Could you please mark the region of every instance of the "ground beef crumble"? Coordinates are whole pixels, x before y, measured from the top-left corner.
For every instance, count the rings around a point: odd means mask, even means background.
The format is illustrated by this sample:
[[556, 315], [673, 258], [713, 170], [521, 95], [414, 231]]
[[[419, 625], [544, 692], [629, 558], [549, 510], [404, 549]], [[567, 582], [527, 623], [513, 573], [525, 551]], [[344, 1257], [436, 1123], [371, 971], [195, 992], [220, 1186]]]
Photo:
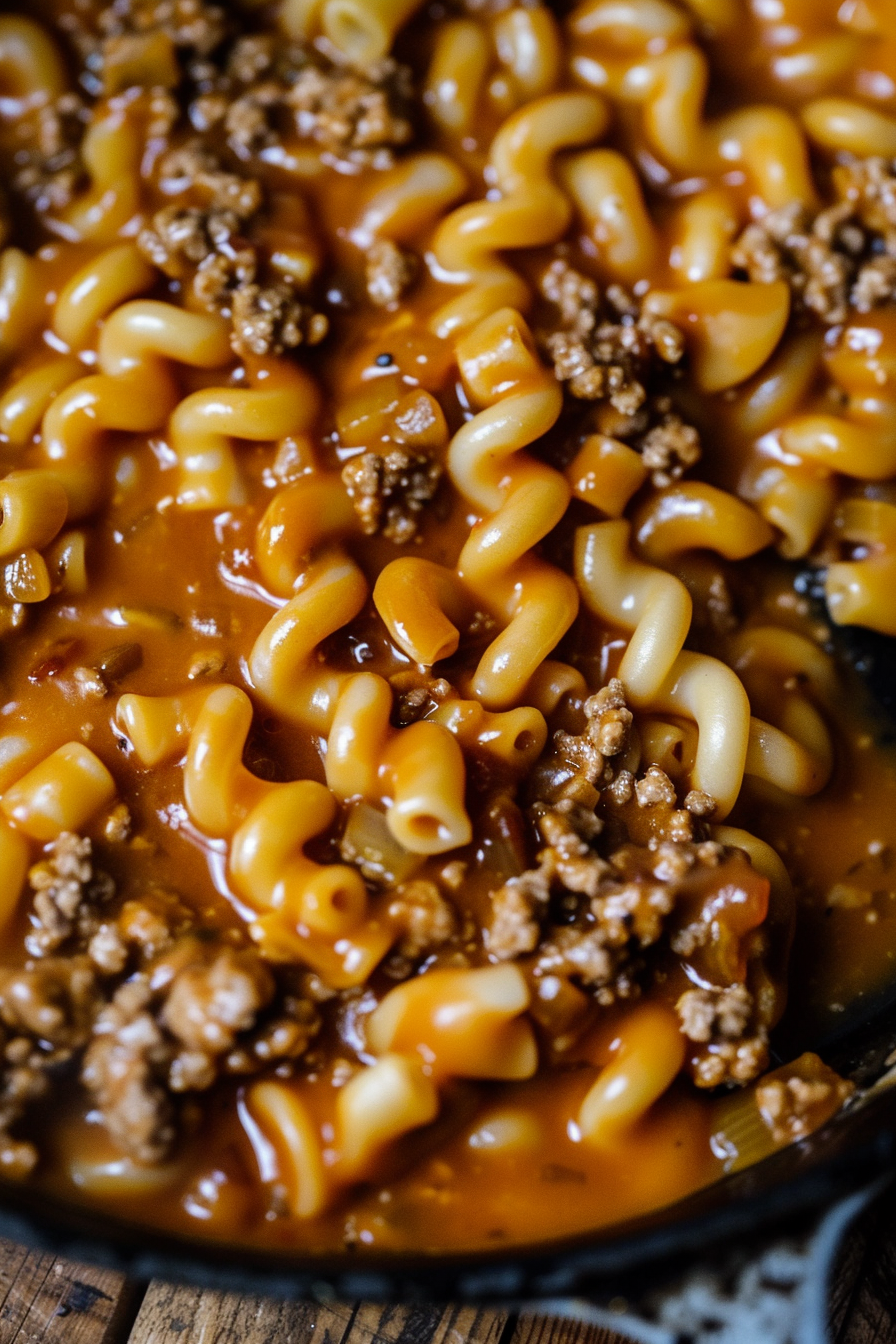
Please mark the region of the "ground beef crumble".
[[286, 101], [294, 117], [296, 129], [300, 135], [311, 139], [335, 155], [382, 168], [391, 162], [393, 149], [407, 144], [412, 136], [412, 127], [404, 112], [410, 92], [410, 72], [390, 58], [385, 58], [368, 69], [365, 73], [307, 64], [288, 91]]
[[775, 1142], [781, 1144], [802, 1138], [816, 1129], [834, 1114], [855, 1091], [854, 1084], [840, 1077], [816, 1055], [807, 1052], [792, 1063], [776, 1070], [763, 1079], [756, 1087], [756, 1102], [762, 1117], [769, 1128]]
[[137, 240], [143, 255], [166, 274], [175, 279], [191, 278], [192, 292], [202, 307], [232, 320], [232, 345], [238, 356], [280, 354], [304, 344], [316, 345], [328, 334], [328, 318], [299, 296], [293, 284], [283, 277], [262, 281], [264, 265], [258, 249], [242, 235], [263, 206], [260, 184], [223, 170], [196, 141], [162, 160], [161, 178], [175, 181], [187, 174], [192, 187], [210, 198], [207, 206], [170, 205], [157, 212]]
[[444, 701], [457, 694], [456, 689], [447, 679], [433, 676], [426, 671], [415, 668], [394, 674], [390, 679], [390, 683], [397, 696], [395, 715], [398, 726], [406, 726], [423, 718]]
[[757, 1008], [753, 996], [743, 983], [717, 988], [693, 988], [681, 995], [676, 1005], [683, 1031], [690, 1041], [710, 1048], [697, 1054], [694, 1065], [694, 1079], [698, 1086], [713, 1087], [725, 1082], [744, 1083], [756, 1078], [768, 1065], [768, 1033], [765, 1025], [757, 1022]]
[[459, 922], [456, 909], [442, 893], [434, 881], [415, 879], [402, 884], [398, 887], [387, 909], [388, 917], [402, 932], [395, 949], [399, 955], [413, 961], [446, 944], [457, 931]]
[[[640, 994], [658, 975], [667, 984], [680, 956], [700, 955], [713, 938], [719, 912], [713, 904], [723, 872], [736, 884], [738, 865], [750, 869], [745, 854], [710, 840], [704, 823], [716, 809], [712, 797], [693, 788], [680, 801], [675, 784], [659, 766], [650, 765], [636, 773], [626, 767], [632, 718], [621, 681], [613, 680], [585, 702], [582, 732], [556, 732], [551, 752], [535, 777], [536, 791], [528, 812], [542, 843], [533, 866], [508, 879], [492, 894], [484, 944], [493, 961], [520, 959], [535, 986], [550, 984], [549, 1000], [559, 998], [557, 986], [564, 983], [586, 993], [580, 1004], [600, 1008]], [[678, 1008], [683, 1033], [690, 1039], [689, 1070], [699, 1087], [752, 1080], [768, 1065], [766, 1016], [772, 1000], [757, 1002], [747, 983], [728, 980], [723, 976], [717, 988], [679, 991]], [[747, 934], [743, 945], [746, 962], [765, 949]], [[563, 1018], [561, 1036], [570, 1024]]]
[[271, 1020], [259, 1027], [259, 1020], [275, 999], [276, 981], [254, 948], [215, 947], [189, 936], [176, 943], [162, 958], [121, 985], [97, 1018], [81, 1076], [93, 1096], [114, 1141], [138, 1161], [159, 1162], [169, 1153], [177, 1133], [174, 1095], [206, 1090], [224, 1073], [246, 1073], [278, 1059], [296, 1059], [303, 1053], [319, 1026], [316, 1012], [307, 1000], [284, 1000]]
[[169, 1055], [169, 1048], [154, 1017], [145, 1010], [150, 997], [147, 984], [130, 982], [122, 988], [97, 1021], [97, 1036], [86, 1056], [82, 1077], [102, 1114], [107, 1129], [114, 1142], [138, 1161], [152, 1163], [164, 1160], [176, 1136], [173, 1105], [161, 1081]]
[[658, 375], [680, 364], [685, 354], [684, 338], [674, 323], [642, 311], [641, 302], [617, 285], [610, 285], [603, 295], [595, 281], [575, 269], [562, 257], [549, 263], [540, 279], [540, 291], [554, 315], [551, 321], [539, 328], [539, 339], [559, 381], [567, 385], [574, 398], [593, 403], [598, 431], [628, 442], [641, 453], [657, 488], [670, 484], [700, 459], [700, 439], [695, 427], [686, 424], [673, 409], [669, 396], [657, 390]]
[[67, 1059], [72, 1052], [86, 1044], [100, 1000], [100, 994], [94, 969], [85, 956], [47, 958], [40, 961], [28, 961], [20, 970], [7, 970], [0, 981], [0, 1013], [6, 1026], [32, 1037], [56, 1053], [57, 1063], [60, 1055]]
[[627, 948], [630, 932], [621, 933], [624, 924], [642, 945], [655, 941], [658, 931], [653, 914], [666, 899], [626, 881], [627, 857], [619, 867], [616, 854], [603, 858], [593, 845], [604, 831], [604, 820], [596, 811], [601, 798], [597, 785], [609, 785], [616, 776], [611, 762], [627, 748], [632, 719], [622, 683], [616, 678], [584, 703], [584, 729], [579, 735], [560, 731], [554, 737], [555, 772], [544, 777], [530, 811], [544, 846], [537, 855], [537, 866], [513, 877], [493, 894], [491, 916], [486, 932], [486, 945], [493, 958], [504, 960], [535, 951], [542, 942], [543, 927], [559, 892], [561, 913], [569, 918], [567, 925], [540, 949], [537, 971], [554, 973], [562, 966], [588, 984], [599, 988], [605, 1001], [612, 1001], [611, 980], [626, 956], [614, 956], [613, 949]]
[[844, 323], [850, 312], [867, 313], [877, 306], [892, 301], [896, 292], [896, 164], [878, 156], [837, 165], [832, 176], [837, 201], [814, 214], [797, 202], [780, 207], [747, 226], [732, 250], [733, 265], [745, 271], [751, 280], [767, 283], [783, 279], [790, 285], [798, 304], [828, 324]]
[[121, 39], [136, 35], [161, 34], [188, 60], [210, 56], [222, 43], [229, 31], [226, 7], [210, 4], [203, 0], [114, 0], [113, 4], [102, 10], [97, 21], [97, 27], [103, 38], [104, 56], [114, 53]]
[[375, 306], [387, 308], [397, 303], [413, 283], [419, 268], [419, 261], [415, 254], [401, 249], [389, 239], [379, 239], [371, 244], [366, 256], [366, 286], [369, 299]]
[[115, 0], [111, 3], [92, 11], [85, 6], [66, 16], [65, 28], [81, 64], [80, 83], [93, 96], [110, 96], [136, 87], [154, 91], [176, 89], [185, 78], [199, 77], [210, 56], [218, 50], [234, 30], [226, 8], [200, 0]]
[[29, 1107], [49, 1094], [54, 1071], [65, 1067], [86, 1044], [102, 997], [93, 967], [84, 955], [27, 961], [21, 968], [0, 970], [0, 1049], [0, 1168], [7, 1176], [24, 1177], [38, 1162], [38, 1150], [32, 1142], [11, 1136], [9, 1131], [23, 1119]]
[[366, 452], [351, 460], [343, 467], [342, 478], [360, 520], [363, 532], [368, 535], [378, 532], [398, 544], [407, 543], [416, 534], [422, 509], [434, 496], [443, 472], [442, 466], [427, 454], [394, 446], [385, 452]]
[[394, 150], [408, 144], [414, 132], [408, 115], [412, 79], [408, 68], [387, 57], [360, 71], [328, 60], [313, 48], [294, 42], [277, 43], [270, 35], [244, 35], [233, 44], [222, 75], [208, 79], [188, 108], [190, 121], [200, 131], [222, 128], [235, 155], [248, 160], [291, 135], [310, 142], [335, 161], [383, 169], [393, 162]]
[[29, 871], [32, 905], [26, 947], [32, 957], [19, 967], [0, 968], [0, 1170], [25, 1176], [39, 1158], [34, 1144], [9, 1135], [32, 1102], [47, 1096], [56, 1072], [83, 1056], [82, 1075], [115, 1142], [138, 1161], [156, 1162], [166, 1157], [177, 1135], [177, 1095], [207, 1090], [222, 1074], [248, 1074], [270, 1066], [284, 1067], [301, 1057], [320, 1026], [317, 1011], [302, 991], [290, 987], [285, 970], [274, 975], [253, 947], [240, 945], [240, 934], [197, 936], [194, 915], [176, 896], [158, 889], [116, 905], [114, 883], [94, 866], [91, 840], [65, 832], [47, 847], [46, 856]]
[[301, 345], [318, 345], [328, 333], [329, 323], [327, 316], [299, 299], [292, 285], [285, 280], [278, 280], [268, 284], [239, 283], [233, 292], [231, 303], [231, 315], [233, 326], [232, 346], [238, 355], [280, 355]]
[[29, 141], [16, 156], [16, 165], [11, 175], [10, 185], [28, 201], [38, 213], [51, 213], [63, 210], [71, 203], [84, 178], [84, 167], [81, 155], [81, 143], [89, 118], [87, 105], [76, 93], [67, 92], [39, 109], [33, 121], [33, 133]]
[[114, 893], [114, 884], [108, 874], [93, 871], [91, 840], [64, 831], [49, 847], [46, 858], [31, 868], [27, 879], [33, 892], [32, 929], [25, 937], [25, 948], [33, 957], [46, 957], [75, 939], [82, 948], [97, 933], [101, 922], [101, 912]]

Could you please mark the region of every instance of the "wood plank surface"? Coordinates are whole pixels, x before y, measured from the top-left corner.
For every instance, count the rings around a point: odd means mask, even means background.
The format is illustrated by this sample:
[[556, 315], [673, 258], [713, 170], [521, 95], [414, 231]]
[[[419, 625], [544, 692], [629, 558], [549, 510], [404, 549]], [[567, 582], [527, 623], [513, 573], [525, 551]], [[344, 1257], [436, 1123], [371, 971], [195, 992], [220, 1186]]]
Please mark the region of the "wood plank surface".
[[95, 1344], [120, 1344], [129, 1337], [133, 1304], [137, 1290], [120, 1275], [108, 1270], [76, 1265], [49, 1254], [26, 1250], [8, 1241], [0, 1240], [0, 1344]]
[[516, 1322], [512, 1337], [505, 1344], [624, 1344], [623, 1338], [614, 1332], [576, 1322], [543, 1315], [524, 1315]]
[[896, 1339], [896, 1210], [891, 1192], [887, 1192], [879, 1203], [848, 1233], [834, 1280], [831, 1298], [831, 1344], [893, 1344]]
[[[626, 1344], [623, 1335], [543, 1315], [512, 1316], [506, 1312], [453, 1305], [441, 1309], [417, 1305], [327, 1304], [277, 1301], [170, 1285], [156, 1280], [147, 1287], [131, 1284], [111, 1271], [81, 1266], [0, 1240], [0, 1344]], [[830, 1306], [830, 1344], [896, 1344], [896, 1202], [887, 1194], [847, 1235], [832, 1286]]]
[[244, 1296], [187, 1288], [154, 1281], [144, 1295], [129, 1338], [139, 1344], [340, 1344], [349, 1329], [352, 1307], [321, 1308], [311, 1303], [285, 1303]]
[[308, 1302], [290, 1303], [180, 1287], [153, 1281], [145, 1295], [130, 1335], [130, 1344], [499, 1344], [507, 1319], [506, 1313], [454, 1306], [438, 1310], [426, 1307], [364, 1304], [323, 1306]]

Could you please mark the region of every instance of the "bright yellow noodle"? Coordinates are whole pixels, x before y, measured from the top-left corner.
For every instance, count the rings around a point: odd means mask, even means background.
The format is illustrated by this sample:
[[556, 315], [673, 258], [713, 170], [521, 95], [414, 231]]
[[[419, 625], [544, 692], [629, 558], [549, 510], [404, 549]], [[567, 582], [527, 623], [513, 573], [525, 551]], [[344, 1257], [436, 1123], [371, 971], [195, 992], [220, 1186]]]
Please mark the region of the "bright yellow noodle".
[[186, 312], [172, 305], [150, 300], [125, 303], [108, 318], [100, 334], [98, 361], [101, 372], [78, 380], [52, 402], [43, 419], [41, 454], [66, 487], [72, 517], [82, 517], [96, 506], [105, 485], [100, 456], [103, 433], [111, 429], [148, 433], [161, 428], [178, 402], [178, 389], [168, 362], [177, 362], [202, 368], [217, 368], [229, 362], [231, 355], [227, 327], [221, 318]]
[[361, 1069], [339, 1090], [336, 1103], [338, 1160], [335, 1171], [338, 1180], [349, 1181], [361, 1178], [372, 1169], [382, 1150], [408, 1132], [434, 1120], [439, 1112], [439, 1098], [436, 1086], [424, 1071], [421, 1063], [397, 1054], [386, 1054], [373, 1065]]
[[648, 562], [666, 567], [682, 552], [695, 549], [709, 549], [731, 560], [740, 560], [761, 551], [774, 541], [774, 533], [771, 527], [755, 510], [732, 494], [703, 482], [685, 481], [653, 493], [635, 513], [633, 519], [633, 542], [636, 550]]
[[361, 66], [384, 57], [389, 52], [398, 31], [420, 6], [423, 0], [322, 0], [319, 11], [319, 21], [324, 34], [349, 61]]
[[128, 114], [127, 104], [113, 100], [102, 113], [91, 120], [81, 146], [81, 156], [90, 184], [80, 197], [60, 211], [56, 218], [58, 231], [72, 241], [91, 240], [111, 243], [127, 225], [133, 225], [140, 213], [142, 197], [140, 167], [144, 141], [139, 128]]
[[64, 93], [68, 83], [64, 64], [57, 47], [41, 25], [23, 16], [1, 15], [0, 20], [0, 118], [12, 120], [27, 116]]
[[50, 358], [13, 381], [0, 399], [0, 430], [12, 447], [23, 448], [28, 445], [37, 431], [48, 406], [84, 371], [81, 363], [75, 356], [56, 356]]
[[753, 192], [771, 209], [795, 200], [810, 204], [815, 198], [805, 139], [798, 123], [790, 113], [773, 106], [743, 107], [710, 121], [703, 118], [709, 70], [706, 56], [691, 39], [691, 23], [679, 9], [664, 0], [631, 0], [622, 7], [614, 0], [587, 0], [571, 14], [568, 25], [572, 41], [572, 70], [582, 82], [621, 103], [640, 107], [644, 134], [653, 153], [676, 174], [709, 176], [717, 181], [734, 168], [743, 168]]
[[441, 306], [431, 318], [431, 329], [442, 338], [454, 335], [505, 305], [525, 309], [529, 299], [529, 287], [518, 273], [500, 259], [500, 250], [543, 245], [561, 237], [570, 222], [571, 206], [566, 194], [552, 181], [551, 162], [560, 150], [596, 140], [606, 128], [607, 114], [603, 102], [589, 94], [559, 93], [536, 100], [510, 117], [493, 140], [488, 163], [501, 199], [480, 201], [461, 206], [445, 218], [436, 230], [431, 247], [437, 278], [464, 291]]
[[116, 797], [116, 784], [107, 768], [92, 751], [79, 742], [68, 742], [46, 757], [4, 791], [0, 799], [0, 808], [11, 823], [30, 838], [45, 842], [65, 831], [77, 832]]
[[[454, 484], [483, 516], [474, 526], [457, 562], [459, 581], [505, 626], [483, 655], [470, 683], [474, 695], [489, 709], [507, 709], [517, 703], [531, 677], [573, 622], [579, 606], [574, 585], [568, 577], [530, 553], [563, 516], [571, 493], [567, 482], [561, 474], [519, 451], [549, 430], [559, 414], [562, 399], [556, 380], [539, 364], [529, 331], [520, 315], [507, 308], [484, 320], [458, 344], [458, 363], [465, 386], [478, 413], [459, 430], [449, 446], [448, 465]], [[451, 614], [461, 614], [462, 594], [452, 580], [427, 571], [425, 599], [403, 613], [393, 599], [389, 566], [384, 571], [374, 598], [394, 640], [417, 662], [457, 646]]]
[[251, 388], [212, 388], [197, 392], [179, 401], [170, 418], [170, 440], [180, 468], [176, 502], [185, 509], [208, 509], [232, 507], [245, 502], [245, 491], [230, 442], [231, 438], [257, 442], [275, 441], [307, 431], [319, 409], [319, 396], [311, 376], [292, 361], [268, 361], [262, 366], [249, 365]]
[[401, 984], [387, 993], [366, 1022], [367, 1045], [377, 1054], [393, 1052], [425, 1060], [436, 1079], [454, 1076], [505, 1079], [529, 1078], [537, 1067], [537, 1051], [531, 1025], [524, 1015], [531, 997], [522, 971], [514, 964], [461, 970], [439, 969]]
[[389, 829], [403, 847], [416, 853], [442, 853], [470, 842], [473, 830], [464, 806], [465, 769], [460, 745], [444, 726], [425, 720], [401, 729], [391, 728], [392, 690], [382, 677], [361, 673], [351, 677], [340, 694], [329, 733], [325, 765], [327, 783], [336, 796], [344, 800], [359, 796], [371, 801], [382, 801], [387, 807], [386, 819]]
[[619, 671], [632, 705], [695, 719], [699, 733], [693, 777], [695, 787], [705, 790], [716, 801], [718, 817], [726, 815], [738, 797], [746, 763], [750, 729], [750, 705], [738, 676], [717, 659], [682, 651], [691, 623], [691, 599], [680, 580], [634, 559], [629, 549], [629, 522], [620, 519], [579, 529], [576, 538], [575, 566], [584, 601], [600, 617], [633, 632]]
[[840, 97], [817, 98], [802, 109], [802, 121], [811, 140], [829, 151], [843, 152], [861, 157], [872, 156], [892, 157], [896, 152], [896, 119], [854, 100]]
[[834, 534], [839, 542], [863, 550], [859, 558], [834, 562], [828, 566], [825, 578], [825, 593], [830, 616], [837, 624], [865, 626], [889, 635], [896, 635], [896, 506], [886, 501], [856, 498], [845, 500], [833, 520]]
[[276, 1156], [276, 1172], [279, 1183], [285, 1192], [290, 1213], [296, 1218], [310, 1218], [324, 1211], [329, 1197], [321, 1141], [309, 1110], [295, 1085], [271, 1080], [252, 1082], [247, 1092], [246, 1105], [264, 1139]]
[[78, 270], [61, 290], [53, 308], [52, 329], [72, 350], [82, 348], [92, 334], [96, 323], [126, 301], [151, 288], [156, 280], [156, 271], [142, 256], [135, 244], [127, 242], [109, 247]]
[[557, 87], [562, 67], [562, 45], [556, 18], [546, 6], [534, 5], [530, 7], [515, 6], [491, 17], [458, 19], [439, 25], [422, 97], [433, 121], [446, 133], [459, 137], [475, 129], [476, 116], [490, 112], [507, 116], [526, 101], [546, 95]]
[[620, 1140], [666, 1090], [679, 1072], [685, 1060], [685, 1039], [681, 1032], [677, 1016], [671, 1007], [661, 1002], [638, 1004], [628, 1011], [619, 1026], [609, 1060], [583, 1100], [576, 1121], [579, 1134], [587, 1143], [610, 1144]]
[[433, 153], [410, 154], [393, 167], [377, 175], [373, 192], [368, 195], [348, 233], [353, 244], [364, 252], [377, 240], [386, 239], [398, 243], [412, 243], [421, 234], [430, 230], [447, 208], [455, 203], [466, 191], [467, 179], [460, 167], [445, 155]]

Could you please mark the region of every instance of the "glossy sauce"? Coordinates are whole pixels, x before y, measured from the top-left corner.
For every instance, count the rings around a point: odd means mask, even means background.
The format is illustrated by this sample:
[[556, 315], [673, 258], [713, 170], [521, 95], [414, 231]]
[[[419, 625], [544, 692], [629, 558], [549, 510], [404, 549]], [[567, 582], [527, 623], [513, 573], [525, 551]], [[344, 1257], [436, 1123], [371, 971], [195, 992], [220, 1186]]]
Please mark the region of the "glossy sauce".
[[[77, 1084], [67, 1087], [61, 1114], [38, 1116], [47, 1158], [35, 1177], [42, 1185], [157, 1226], [267, 1246], [449, 1250], [527, 1243], [611, 1224], [668, 1204], [720, 1176], [726, 1165], [710, 1147], [718, 1101], [680, 1080], [633, 1128], [608, 1147], [582, 1142], [571, 1120], [613, 1046], [615, 1010], [609, 1010], [587, 1052], [520, 1084], [452, 1082], [436, 1124], [404, 1138], [371, 1180], [310, 1222], [283, 1216], [265, 1185], [273, 1159], [236, 1083], [220, 1083], [210, 1097], [184, 1104], [184, 1142], [175, 1159], [116, 1188], [115, 1154]], [[46, 747], [81, 739], [108, 765], [132, 814], [134, 839], [125, 848], [106, 845], [96, 827], [97, 853], [125, 899], [157, 886], [177, 893], [206, 927], [237, 928], [245, 911], [227, 883], [225, 845], [200, 835], [184, 807], [180, 762], [144, 769], [113, 721], [118, 692], [161, 695], [189, 688], [190, 667], [206, 653], [218, 662], [220, 680], [246, 685], [246, 656], [278, 602], [264, 588], [253, 553], [256, 526], [274, 490], [302, 474], [302, 449], [240, 444], [237, 453], [249, 503], [211, 515], [181, 511], [174, 503], [175, 463], [163, 437], [111, 434], [104, 445], [108, 500], [88, 525], [88, 592], [50, 598], [4, 639], [2, 734], [39, 723]], [[831, 717], [836, 759], [832, 780], [818, 796], [802, 800], [749, 781], [728, 823], [761, 835], [783, 857], [797, 892], [798, 914], [783, 1035], [809, 1047], [842, 1017], [892, 985], [896, 971], [896, 756], [891, 735], [853, 672], [842, 667], [840, 697]], [[426, 315], [452, 291], [426, 276], [396, 315], [383, 316], [358, 301], [360, 258], [346, 234], [376, 174], [324, 171], [300, 181], [315, 227], [329, 256], [331, 336], [303, 360], [325, 391], [315, 453], [319, 467], [334, 468], [353, 455], [337, 429], [368, 393], [423, 387], [437, 394], [452, 432], [472, 415], [448, 350], [424, 331]], [[695, 592], [719, 569], [732, 581], [746, 625], [778, 624], [830, 648], [832, 636], [822, 609], [794, 593], [794, 568], [772, 557], [735, 566], [714, 559], [708, 570], [688, 556], [680, 571]], [[324, 779], [319, 741], [265, 711], [257, 713], [245, 760], [262, 779]], [[326, 655], [334, 666], [394, 676], [410, 668], [368, 603], [363, 613], [328, 643]], [[470, 767], [468, 802], [478, 826], [473, 844], [459, 855], [470, 867], [456, 904], [480, 922], [496, 877], [482, 810], [494, 781], [478, 762]], [[361, 993], [320, 1041], [322, 1061], [308, 1079], [322, 1134], [331, 1136], [339, 1063], [371, 1003]], [[469, 531], [470, 511], [456, 492], [444, 487], [424, 516], [414, 552], [452, 566]], [[626, 641], [619, 631], [580, 620], [555, 654], [581, 669], [592, 689], [617, 669]], [[705, 438], [700, 477], [731, 486], [742, 444], [724, 425], [725, 398], [704, 398], [702, 415], [718, 431]], [[125, 641], [140, 644], [141, 661], [105, 700], [84, 697], [72, 673]], [[487, 147], [500, 119], [493, 111], [456, 152], [478, 198]], [[41, 253], [57, 275], [55, 292], [98, 248], [49, 240]], [[759, 19], [752, 18], [749, 37], [759, 55], [740, 70], [745, 95], [760, 69], [770, 98], [791, 96], [769, 71]], [[576, 445], [578, 407], [572, 407], [537, 452], [562, 468]], [[405, 33], [398, 50], [420, 68], [441, 10], [433, 8]], [[597, 516], [576, 501], [544, 549], [568, 566], [572, 526]], [[371, 581], [396, 552], [391, 543], [376, 537], [350, 546]], [[25, 911], [6, 932], [2, 954], [7, 966], [24, 962]], [[40, 364], [51, 351], [38, 339], [6, 368], [8, 380]], [[110, 1162], [108, 1189], [80, 1187], [79, 1162]], [[727, 71], [743, 40], [722, 34], [709, 47]], [[2, 471], [41, 460], [34, 447], [22, 455], [0, 446]], [[179, 371], [183, 395], [221, 377]], [[699, 649], [724, 657], [726, 637], [701, 631]], [[261, 168], [270, 189], [295, 190], [286, 172]], [[545, 262], [543, 248], [518, 254], [524, 274]], [[316, 845], [319, 858], [337, 858], [336, 828]], [[838, 90], [869, 83], [862, 66], [834, 83]], [[589, 264], [589, 241], [572, 237], [565, 252]], [[154, 296], [179, 301], [180, 285], [160, 278]], [[549, 726], [575, 725], [576, 709], [562, 704]], [[450, 680], [475, 648], [439, 669]], [[439, 871], [441, 860], [425, 860], [415, 868], [419, 877]], [[860, 894], [831, 905], [837, 883]], [[294, 237], [305, 226], [283, 205]], [[804, 4], [806, 27], [823, 19]], [[163, 202], [147, 188], [147, 211]], [[264, 357], [252, 369], [264, 382]]]

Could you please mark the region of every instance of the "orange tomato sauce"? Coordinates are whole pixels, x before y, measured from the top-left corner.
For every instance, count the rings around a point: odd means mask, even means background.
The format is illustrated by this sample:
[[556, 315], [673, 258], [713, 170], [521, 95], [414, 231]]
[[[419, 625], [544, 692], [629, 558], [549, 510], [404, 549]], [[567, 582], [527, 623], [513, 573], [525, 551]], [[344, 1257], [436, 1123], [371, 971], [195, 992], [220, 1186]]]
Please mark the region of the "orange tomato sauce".
[[[308, 441], [240, 443], [235, 451], [246, 502], [209, 511], [181, 509], [176, 502], [178, 466], [165, 433], [106, 432], [101, 449], [102, 504], [77, 526], [86, 536], [86, 591], [59, 592], [8, 617], [2, 655], [2, 736], [36, 736], [47, 753], [66, 741], [83, 741], [108, 768], [133, 820], [128, 842], [109, 844], [101, 815], [85, 828], [122, 901], [162, 888], [186, 903], [204, 930], [242, 930], [251, 911], [227, 874], [227, 841], [202, 834], [184, 803], [182, 757], [148, 768], [140, 763], [114, 715], [119, 694], [170, 695], [192, 689], [203, 658], [216, 680], [252, 690], [246, 657], [283, 598], [266, 591], [256, 559], [256, 529], [273, 494], [304, 476], [311, 442], [317, 471], [335, 471], [352, 459], [396, 397], [421, 387], [435, 396], [452, 435], [475, 413], [457, 370], [453, 346], [426, 329], [430, 315], [456, 291], [424, 264], [412, 291], [384, 313], [363, 296], [363, 252], [351, 242], [350, 227], [377, 184], [377, 167], [334, 168], [324, 156], [316, 174], [290, 174], [277, 162], [280, 147], [250, 165], [268, 196], [264, 248], [314, 252], [317, 294], [331, 325], [325, 342], [281, 357], [300, 361], [321, 390], [321, 409]], [[681, 1077], [632, 1126], [602, 1145], [583, 1142], [572, 1119], [609, 1059], [626, 1004], [603, 1009], [594, 1036], [522, 1081], [451, 1079], [443, 1089], [439, 1118], [381, 1152], [364, 1182], [341, 1192], [316, 1217], [297, 1219], [272, 1195], [279, 1156], [246, 1102], [248, 1081], [225, 1079], [181, 1104], [179, 1145], [166, 1161], [121, 1182], [115, 1164], [122, 1161], [80, 1083], [63, 1079], [53, 1103], [32, 1113], [42, 1160], [30, 1180], [155, 1227], [282, 1249], [466, 1250], [523, 1244], [614, 1224], [673, 1202], [718, 1178], [732, 1164], [710, 1140], [718, 1127], [718, 1098]], [[727, 823], [752, 832], [778, 851], [792, 880], [798, 905], [781, 1038], [807, 1049], [892, 986], [896, 964], [896, 756], [891, 732], [854, 671], [840, 662], [838, 699], [823, 710], [835, 745], [832, 778], [814, 797], [798, 797], [748, 778]], [[795, 565], [769, 552], [738, 563], [691, 555], [672, 563], [700, 604], [720, 572], [735, 593], [740, 629], [774, 624], [837, 652], [824, 607], [794, 590]], [[486, 922], [491, 894], [507, 875], [489, 808], [497, 795], [526, 793], [500, 766], [473, 754], [467, 758], [467, 800], [474, 840], [453, 854], [414, 860], [413, 876], [436, 879], [449, 857], [469, 865], [451, 900], [477, 930]], [[2, 391], [58, 354], [59, 340], [46, 332], [56, 294], [109, 243], [75, 240], [11, 192], [10, 242], [41, 258], [47, 302], [27, 347], [8, 352]], [[335, 1098], [346, 1071], [365, 1059], [363, 1017], [390, 986], [375, 975], [326, 1018], [311, 1065], [297, 1064], [327, 1170], [336, 1163]], [[782, 76], [757, 6], [742, 5], [749, 36], [722, 25], [702, 38], [714, 69], [732, 80], [717, 100], [727, 107], [762, 96], [788, 106], [816, 93], [815, 85]], [[321, 737], [273, 712], [257, 700], [244, 762], [262, 780], [326, 779]], [[731, 394], [696, 391], [686, 374], [680, 398], [701, 430], [704, 458], [690, 476], [736, 491], [751, 442], [730, 416]], [[485, 156], [506, 111], [498, 88], [460, 142], [430, 124], [417, 94], [415, 148], [448, 152], [468, 176], [465, 200], [497, 192]], [[326, 642], [321, 655], [329, 667], [395, 679], [414, 671], [368, 600], [360, 615]], [[843, 36], [842, 71], [817, 86], [896, 110], [896, 92], [878, 96], [896, 65], [885, 14], [874, 42], [851, 30]], [[478, 514], [447, 479], [423, 512], [409, 552], [452, 568]], [[593, 692], [617, 672], [629, 634], [584, 612], [552, 654], [580, 671]], [[522, 247], [512, 258], [521, 276], [535, 276], [555, 255], [573, 261], [602, 283], [613, 278], [591, 238], [573, 221], [557, 245]], [[660, 237], [678, 196], [701, 187], [654, 179], [633, 115], [623, 107], [609, 136], [643, 167]], [[225, 376], [177, 367], [178, 394], [275, 378], [279, 356], [235, 357]], [[398, 40], [396, 52], [421, 80], [447, 7], [425, 6]], [[87, 695], [74, 674], [124, 644], [139, 646], [139, 657], [105, 697]], [[581, 407], [568, 400], [563, 415], [532, 451], [541, 460], [565, 469], [581, 439]], [[574, 529], [601, 516], [575, 499], [541, 549], [569, 573]], [[400, 551], [382, 535], [344, 543], [370, 584]], [[23, 900], [1, 936], [2, 966], [23, 966], [30, 911]], [[794, 32], [813, 40], [836, 23], [836, 6], [792, 5]], [[0, 441], [2, 473], [45, 464], [39, 430], [23, 448]], [[435, 671], [452, 683], [469, 674], [484, 643], [480, 633]], [[158, 274], [140, 295], [191, 307], [186, 281]], [[726, 660], [732, 632], [702, 626], [687, 647]], [[141, 222], [170, 202], [147, 167], [139, 182]], [[581, 696], [548, 713], [548, 730], [582, 731]], [[312, 848], [317, 860], [336, 862], [345, 807]], [[6, 117], [0, 139], [10, 174], [25, 138]], [[41, 18], [65, 31], [78, 7], [61, 2], [40, 5]], [[146, 91], [116, 96], [144, 135]], [[97, 327], [81, 354], [84, 374], [96, 366]], [[428, 232], [403, 239], [425, 256]], [[685, 755], [694, 748], [690, 725], [666, 715], [684, 729]], [[252, 11], [249, 30], [265, 25], [268, 10]], [[490, 960], [480, 941], [470, 958], [475, 966]], [[181, 124], [170, 134], [175, 145], [190, 134]], [[748, 194], [742, 179], [730, 188], [738, 200]], [[565, 68], [554, 88], [575, 85]], [[381, 911], [389, 893], [371, 897]]]

